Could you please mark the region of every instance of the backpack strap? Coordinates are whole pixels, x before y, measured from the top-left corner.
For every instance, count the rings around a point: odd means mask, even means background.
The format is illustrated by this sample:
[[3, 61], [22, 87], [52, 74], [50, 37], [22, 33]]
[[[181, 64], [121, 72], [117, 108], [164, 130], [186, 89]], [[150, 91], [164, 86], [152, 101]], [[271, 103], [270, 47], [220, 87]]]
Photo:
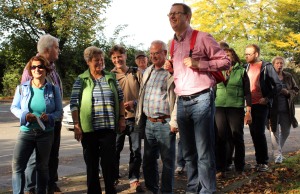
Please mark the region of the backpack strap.
[[[189, 57], [193, 57], [192, 56], [193, 51], [197, 36], [198, 32], [197, 30], [193, 30], [191, 39], [190, 44], [190, 45]], [[174, 46], [175, 42], [174, 44], [174, 39], [172, 39], [170, 49], [170, 56], [171, 60], [173, 58], [174, 50]]]
[[194, 47], [196, 40], [198, 32], [197, 30], [193, 30], [191, 39], [190, 46], [189, 57], [192, 57], [192, 52], [193, 54]]

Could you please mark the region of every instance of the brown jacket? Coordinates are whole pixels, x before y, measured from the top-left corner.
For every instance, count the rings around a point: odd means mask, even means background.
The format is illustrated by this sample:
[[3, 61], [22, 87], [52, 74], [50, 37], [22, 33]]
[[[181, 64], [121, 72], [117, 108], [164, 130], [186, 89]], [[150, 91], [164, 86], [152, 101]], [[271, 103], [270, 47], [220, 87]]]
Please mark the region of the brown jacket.
[[[110, 72], [112, 72], [116, 74], [116, 78], [118, 81], [123, 92], [124, 96], [124, 103], [130, 101], [134, 101], [137, 103], [138, 98], [139, 94], [140, 84], [140, 80], [142, 79], [142, 75], [139, 70], [138, 72], [137, 69], [138, 68], [131, 67], [130, 66], [128, 70], [125, 74], [119, 70], [115, 68]], [[135, 118], [136, 107], [135, 105], [134, 109], [130, 110], [129, 111], [125, 109], [125, 119], [134, 118]]]
[[[283, 71], [283, 82], [286, 83], [287, 87], [288, 90], [290, 95], [287, 98], [288, 102], [289, 114], [292, 125], [295, 129], [298, 125], [298, 123], [295, 117], [295, 107], [294, 102], [295, 98], [298, 94], [299, 88], [296, 83], [294, 79], [290, 73]], [[278, 96], [275, 96], [272, 107], [270, 110], [270, 118], [269, 123], [272, 131], [275, 132], [277, 129], [278, 119], [277, 115], [278, 113], [277, 108], [278, 110], [278, 99], [277, 101]]]

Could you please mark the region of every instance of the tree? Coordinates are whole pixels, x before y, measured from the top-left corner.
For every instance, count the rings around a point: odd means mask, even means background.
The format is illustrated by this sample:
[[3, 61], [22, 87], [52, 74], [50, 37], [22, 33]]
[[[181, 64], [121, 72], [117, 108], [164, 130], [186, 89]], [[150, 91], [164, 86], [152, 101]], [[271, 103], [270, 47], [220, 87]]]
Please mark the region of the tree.
[[299, 25], [300, 13], [299, 8], [300, 4], [300, 0], [259, 0], [254, 3], [249, 4], [244, 0], [229, 0], [225, 1], [221, 0], [191, 0], [188, 1], [193, 9], [192, 25], [197, 29], [211, 33], [218, 41], [223, 40], [229, 43], [231, 47], [238, 48], [237, 52], [240, 56], [243, 55], [244, 49], [247, 44], [252, 43], [258, 44], [261, 48], [262, 52], [262, 57], [266, 60], [271, 60], [272, 57], [279, 55], [286, 57], [295, 57], [297, 53], [297, 46], [299, 42], [295, 36], [299, 35], [300, 31], [300, 23]]
[[66, 93], [69, 93], [71, 83], [73, 82], [78, 69], [84, 68], [82, 61], [82, 53], [84, 49], [92, 44], [96, 37], [97, 32], [102, 31], [104, 19], [101, 16], [109, 5], [112, 0], [89, 0], [85, 1], [69, 0], [2, 0], [0, 4], [0, 30], [2, 37], [5, 41], [2, 43], [1, 60], [0, 64], [3, 68], [1, 74], [4, 74], [2, 83], [4, 95], [10, 95], [17, 84], [19, 84], [20, 76], [25, 65], [31, 56], [36, 55], [36, 43], [40, 35], [48, 33], [58, 38], [61, 51], [61, 55], [57, 63], [57, 69], [62, 76]]

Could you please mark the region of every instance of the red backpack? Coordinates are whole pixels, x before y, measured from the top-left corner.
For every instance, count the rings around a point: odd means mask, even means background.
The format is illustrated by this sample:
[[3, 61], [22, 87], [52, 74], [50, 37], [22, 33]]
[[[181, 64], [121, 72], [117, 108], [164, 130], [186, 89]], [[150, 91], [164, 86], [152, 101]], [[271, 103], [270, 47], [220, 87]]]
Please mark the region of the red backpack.
[[[197, 30], [193, 30], [191, 39], [190, 46], [189, 57], [192, 57], [192, 55], [198, 32]], [[221, 71], [212, 71], [210, 72], [215, 79], [216, 81], [216, 83], [225, 82], [225, 79]], [[171, 43], [170, 53], [171, 59], [173, 58], [174, 50], [174, 38]]]

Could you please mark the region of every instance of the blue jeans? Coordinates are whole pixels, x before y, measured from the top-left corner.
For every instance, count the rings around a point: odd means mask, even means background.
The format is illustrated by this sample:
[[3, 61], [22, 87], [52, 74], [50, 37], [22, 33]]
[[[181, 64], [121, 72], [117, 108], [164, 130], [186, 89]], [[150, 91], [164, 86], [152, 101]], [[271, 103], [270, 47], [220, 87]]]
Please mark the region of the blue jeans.
[[47, 186], [48, 178], [48, 164], [51, 148], [53, 141], [53, 131], [49, 132], [42, 132], [44, 131], [35, 132], [32, 130], [28, 131], [20, 131], [14, 150], [12, 164], [12, 179], [13, 193], [16, 194], [23, 193], [24, 188], [25, 184], [25, 171], [27, 163], [35, 148], [36, 152], [36, 171], [37, 169], [36, 175], [37, 179], [36, 181], [37, 185], [36, 189], [36, 193], [41, 194], [45, 194]]
[[182, 149], [182, 143], [179, 137], [177, 145], [177, 166], [180, 167], [184, 168], [185, 167], [185, 163], [186, 163], [183, 156]]
[[134, 119], [126, 119], [126, 125], [125, 132], [121, 133], [122, 134], [117, 134], [116, 141], [116, 157], [117, 157], [115, 169], [116, 172], [115, 177], [116, 181], [119, 177], [120, 154], [124, 147], [124, 144], [126, 135], [128, 135], [129, 139], [130, 156], [129, 165], [129, 173], [128, 177], [130, 181], [131, 182], [138, 181], [140, 177], [140, 169], [142, 161], [141, 148], [141, 133], [139, 132], [134, 131], [134, 120], [136, 119], [132, 118]]
[[[55, 122], [54, 131], [54, 137], [52, 146], [49, 159], [49, 172], [48, 189], [54, 188], [56, 185], [57, 180], [58, 182], [58, 175], [57, 170], [58, 172], [59, 158], [59, 153], [61, 134], [61, 128], [62, 126], [60, 120], [59, 122]], [[36, 155], [34, 150], [27, 164], [27, 167], [25, 173], [25, 180], [26, 178], [25, 187], [24, 191], [31, 191], [35, 189], [36, 183]]]
[[157, 160], [160, 154], [163, 165], [162, 169], [161, 184], [161, 193], [173, 193], [174, 185], [175, 158], [176, 142], [176, 134], [170, 131], [170, 126], [168, 123], [171, 119], [165, 119], [166, 121], [165, 123], [159, 122], [152, 122], [147, 119], [145, 130], [144, 147], [143, 168], [145, 183], [146, 187], [152, 192], [156, 194], [159, 190], [159, 179], [158, 164]]
[[179, 97], [177, 104], [177, 121], [179, 129], [181, 142], [182, 140], [183, 155], [186, 162], [187, 172], [187, 184], [186, 193], [212, 193], [216, 191], [216, 179], [215, 172], [216, 174], [215, 157], [215, 143], [214, 120], [215, 107], [214, 104], [214, 96], [213, 91], [211, 91], [200, 95], [190, 100], [186, 100]]

